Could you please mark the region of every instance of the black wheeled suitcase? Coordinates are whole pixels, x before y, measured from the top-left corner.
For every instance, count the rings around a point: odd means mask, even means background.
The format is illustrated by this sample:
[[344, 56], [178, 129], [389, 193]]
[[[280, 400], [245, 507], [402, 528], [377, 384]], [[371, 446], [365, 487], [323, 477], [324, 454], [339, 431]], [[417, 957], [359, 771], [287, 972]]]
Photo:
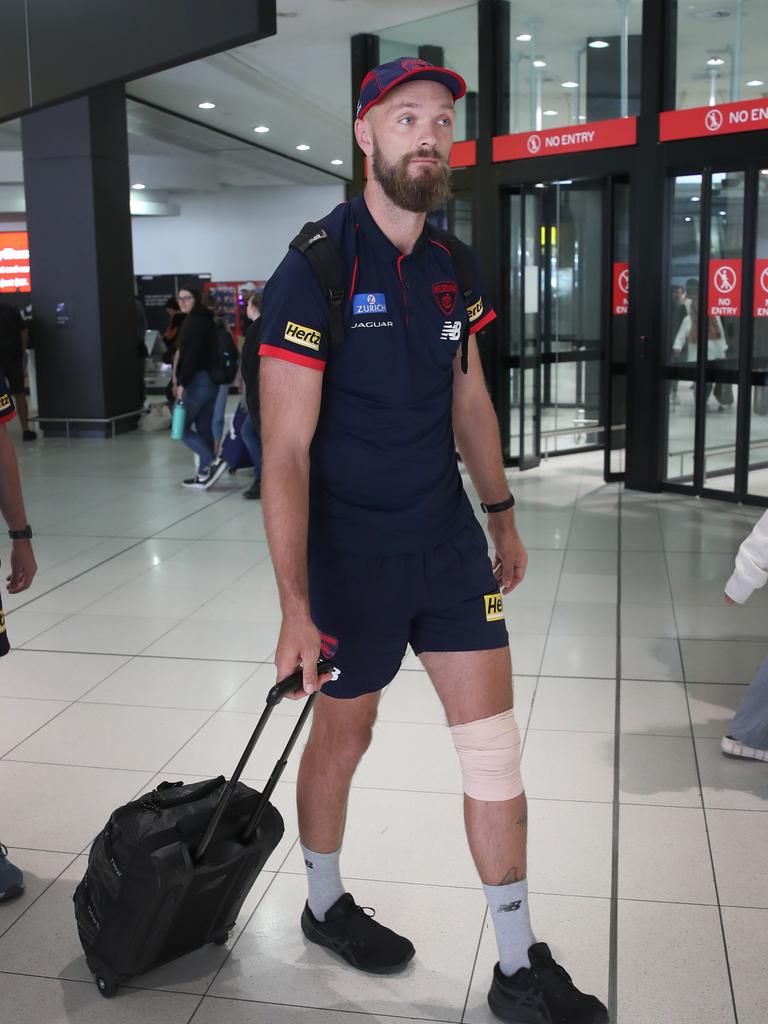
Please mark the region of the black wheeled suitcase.
[[[269, 800], [310, 712], [315, 694], [309, 697], [262, 794], [238, 781], [275, 706], [290, 692], [301, 686], [300, 671], [270, 689], [265, 708], [229, 783], [222, 777], [188, 785], [163, 782], [155, 790], [115, 810], [90, 849], [88, 868], [73, 897], [78, 930], [88, 966], [103, 996], [113, 996], [118, 984], [211, 942], [223, 945], [254, 882], [285, 832], [282, 817]], [[318, 671], [332, 670], [328, 662], [319, 664]]]

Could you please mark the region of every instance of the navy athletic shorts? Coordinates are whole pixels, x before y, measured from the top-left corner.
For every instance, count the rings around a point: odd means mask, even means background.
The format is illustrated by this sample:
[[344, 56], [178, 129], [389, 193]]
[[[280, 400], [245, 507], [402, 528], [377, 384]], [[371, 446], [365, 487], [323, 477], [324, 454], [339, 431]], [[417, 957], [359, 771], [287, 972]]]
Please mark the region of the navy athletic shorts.
[[427, 551], [404, 555], [351, 555], [328, 550], [309, 550], [309, 580], [311, 615], [319, 630], [339, 643], [333, 660], [340, 673], [338, 680], [325, 684], [322, 693], [339, 698], [352, 698], [382, 689], [395, 677], [409, 644], [414, 652], [469, 651], [507, 647], [508, 639], [499, 587], [494, 577], [483, 530], [474, 519], [451, 540]]

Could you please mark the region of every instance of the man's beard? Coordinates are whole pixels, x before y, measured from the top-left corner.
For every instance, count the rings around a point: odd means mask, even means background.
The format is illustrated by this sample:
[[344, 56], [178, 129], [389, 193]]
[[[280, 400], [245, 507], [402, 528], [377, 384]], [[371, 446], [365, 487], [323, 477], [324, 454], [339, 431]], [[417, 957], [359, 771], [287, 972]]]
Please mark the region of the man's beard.
[[[450, 167], [436, 149], [423, 150], [416, 153], [405, 154], [394, 164], [387, 163], [374, 138], [373, 146], [372, 165], [374, 174], [385, 194], [393, 204], [407, 211], [417, 213], [425, 213], [433, 211], [444, 205], [451, 196], [450, 179]], [[409, 173], [408, 166], [411, 160], [421, 158], [434, 159], [439, 162], [432, 167], [425, 166], [415, 175]]]

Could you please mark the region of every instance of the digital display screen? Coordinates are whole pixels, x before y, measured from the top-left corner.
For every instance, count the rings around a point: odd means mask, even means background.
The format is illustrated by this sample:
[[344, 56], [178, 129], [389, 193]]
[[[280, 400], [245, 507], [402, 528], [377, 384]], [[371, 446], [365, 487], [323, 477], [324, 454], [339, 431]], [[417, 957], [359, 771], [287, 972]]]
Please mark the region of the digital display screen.
[[31, 292], [28, 232], [0, 232], [0, 295], [11, 294], [18, 292], [26, 293]]

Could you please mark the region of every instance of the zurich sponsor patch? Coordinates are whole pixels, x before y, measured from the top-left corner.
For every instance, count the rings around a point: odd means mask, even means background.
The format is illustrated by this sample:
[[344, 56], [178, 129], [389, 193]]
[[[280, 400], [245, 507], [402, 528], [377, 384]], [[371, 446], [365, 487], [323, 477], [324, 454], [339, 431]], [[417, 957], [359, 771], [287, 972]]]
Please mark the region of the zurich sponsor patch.
[[360, 293], [353, 296], [352, 308], [354, 316], [384, 313], [388, 312], [387, 308], [386, 297], [384, 293]]

